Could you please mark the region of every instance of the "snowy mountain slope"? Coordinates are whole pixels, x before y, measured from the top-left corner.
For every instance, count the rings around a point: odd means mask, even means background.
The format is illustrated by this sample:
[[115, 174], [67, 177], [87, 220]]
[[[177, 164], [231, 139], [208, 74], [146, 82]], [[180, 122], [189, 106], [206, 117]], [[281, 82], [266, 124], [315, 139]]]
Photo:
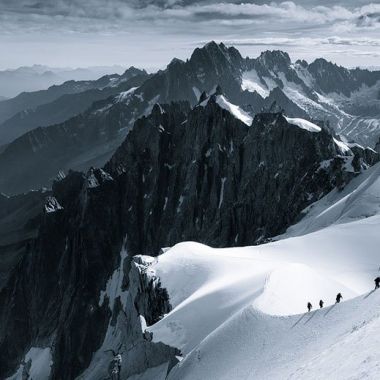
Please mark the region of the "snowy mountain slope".
[[[173, 310], [161, 320], [149, 328], [156, 342], [160, 341], [181, 349], [186, 358], [170, 372], [169, 379], [227, 379], [234, 378], [257, 379], [293, 379], [315, 378], [338, 379], [357, 378], [359, 371], [371, 375], [376, 368], [371, 362], [380, 363], [380, 357], [374, 355], [367, 364], [359, 362], [368, 357], [379, 340], [371, 335], [380, 323], [380, 293], [363, 299], [373, 286], [373, 278], [377, 275], [380, 256], [378, 252], [380, 217], [374, 216], [345, 224], [335, 225], [301, 237], [291, 238], [255, 247], [214, 249], [195, 243], [183, 243], [177, 245], [159, 257], [151, 267], [168, 291]], [[326, 363], [328, 351], [336, 359], [339, 353], [342, 357], [357, 351], [357, 342], [363, 350], [339, 373], [333, 359]], [[295, 315], [305, 312], [308, 300], [316, 307], [320, 299], [324, 299], [326, 308], [309, 314]], [[334, 307], [335, 295], [341, 291], [345, 300], [353, 300]], [[345, 350], [338, 349], [343, 342], [346, 346]]]
[[315, 119], [329, 120], [335, 131], [350, 140], [355, 140], [366, 145], [374, 145], [380, 133], [380, 100], [378, 96], [380, 88], [380, 72], [371, 72], [359, 69], [349, 70], [326, 61], [322, 59], [318, 59], [310, 64], [304, 61], [299, 61], [292, 63], [288, 54], [280, 51], [265, 51], [256, 59], [248, 59], [247, 67], [243, 69], [240, 78], [242, 91], [256, 92], [265, 98], [274, 88], [279, 87], [287, 97]]
[[170, 373], [168, 379], [173, 380], [205, 379], [216, 380], [232, 379], [279, 380], [291, 379], [296, 380], [340, 380], [377, 379], [380, 360], [378, 329], [380, 325], [380, 293], [372, 294], [368, 293], [349, 302], [304, 314], [287, 317], [274, 317], [258, 312], [251, 305], [240, 311], [211, 334], [176, 367]]
[[303, 211], [304, 216], [301, 221], [288, 229], [285, 234], [278, 238], [303, 235], [318, 230], [334, 224], [348, 223], [356, 220], [366, 218], [380, 214], [380, 164], [376, 165], [352, 180], [342, 191], [334, 190], [320, 200], [311, 205]]

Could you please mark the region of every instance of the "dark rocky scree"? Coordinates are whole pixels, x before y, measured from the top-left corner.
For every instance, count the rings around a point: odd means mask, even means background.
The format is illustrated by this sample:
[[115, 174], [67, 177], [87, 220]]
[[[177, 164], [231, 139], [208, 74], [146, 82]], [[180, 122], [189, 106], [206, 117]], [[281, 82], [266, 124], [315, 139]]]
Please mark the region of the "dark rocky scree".
[[[126, 235], [129, 257], [138, 254], [156, 255], [160, 248], [185, 240], [194, 240], [216, 246], [255, 244], [279, 233], [296, 220], [301, 210], [336, 186], [342, 186], [354, 175], [343, 170], [346, 158], [339, 155], [331, 135], [324, 129], [319, 133], [311, 133], [289, 124], [281, 114], [258, 114], [250, 128], [215, 103], [215, 96], [206, 105], [192, 108], [186, 102], [154, 107], [150, 116], [139, 119], [126, 139], [103, 170], [93, 168], [86, 175], [74, 171], [53, 185], [53, 194], [61, 208], [41, 216], [38, 236], [32, 240], [0, 294], [0, 378], [11, 374], [31, 346], [52, 346], [53, 356], [52, 379], [73, 379], [89, 366], [94, 352], [101, 346], [110, 322], [116, 326], [123, 313], [120, 304], [111, 313], [106, 302], [99, 306], [99, 296], [112, 272], [120, 265], [120, 252]], [[166, 293], [159, 285], [142, 276], [138, 292], [125, 277], [124, 288], [136, 293], [124, 317], [126, 326], [141, 312], [149, 323], [153, 323], [170, 309]], [[171, 360], [176, 350], [161, 346], [160, 362]], [[124, 264], [124, 276], [131, 272], [134, 265], [129, 258]], [[128, 329], [124, 339], [132, 339], [130, 334], [141, 334], [137, 327]], [[149, 359], [138, 367], [140, 371], [150, 365]], [[319, 163], [327, 160], [331, 163], [324, 170]], [[152, 353], [156, 346], [149, 346]]]

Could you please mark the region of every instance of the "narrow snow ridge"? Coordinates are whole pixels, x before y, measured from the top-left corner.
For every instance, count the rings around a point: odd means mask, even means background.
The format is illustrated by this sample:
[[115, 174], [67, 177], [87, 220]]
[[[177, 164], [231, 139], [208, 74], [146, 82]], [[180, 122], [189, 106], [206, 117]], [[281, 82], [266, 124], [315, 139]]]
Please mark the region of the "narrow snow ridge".
[[155, 324], [148, 328], [153, 334], [153, 339], [180, 348], [185, 355], [240, 310], [248, 306], [261, 313], [274, 316], [287, 316], [305, 312], [307, 302], [311, 302], [315, 308], [321, 298], [327, 306], [334, 305], [337, 292], [342, 292], [345, 301], [371, 290], [373, 286], [373, 279], [377, 276], [380, 259], [379, 249], [380, 237], [378, 231], [380, 224], [380, 214], [368, 218], [356, 220], [350, 223], [334, 225], [310, 234], [253, 247], [214, 249], [197, 243], [189, 242], [178, 244], [157, 258], [151, 268], [160, 279], [163, 287], [167, 289], [173, 310]]
[[[224, 95], [217, 95], [215, 101], [220, 107], [228, 111], [235, 117], [244, 123], [249, 126], [251, 126], [253, 119], [249, 114], [240, 108], [240, 107], [229, 102]], [[204, 107], [208, 102], [211, 99], [209, 98], [200, 104], [200, 105]]]
[[285, 116], [286, 119], [289, 124], [295, 125], [302, 129], [306, 130], [310, 132], [316, 133], [321, 131], [321, 127], [320, 127], [313, 123], [309, 121], [299, 118], [290, 118]]

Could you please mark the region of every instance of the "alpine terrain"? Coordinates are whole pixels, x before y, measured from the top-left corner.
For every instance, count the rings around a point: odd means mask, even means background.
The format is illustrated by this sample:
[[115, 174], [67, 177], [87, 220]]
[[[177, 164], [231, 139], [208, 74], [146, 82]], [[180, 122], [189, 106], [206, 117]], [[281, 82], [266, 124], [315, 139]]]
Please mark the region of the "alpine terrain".
[[380, 290], [375, 290], [374, 280], [379, 276], [380, 246], [380, 72], [363, 69], [347, 69], [322, 59], [293, 62], [285, 51], [265, 51], [256, 58], [243, 57], [236, 48], [212, 42], [194, 51], [188, 60], [173, 59], [166, 68], [152, 74], [132, 67], [121, 75], [110, 75], [95, 81], [69, 82], [0, 102], [0, 268], [0, 379], [67, 380], [76, 379], [111, 380], [334, 379], [377, 379], [379, 370]]

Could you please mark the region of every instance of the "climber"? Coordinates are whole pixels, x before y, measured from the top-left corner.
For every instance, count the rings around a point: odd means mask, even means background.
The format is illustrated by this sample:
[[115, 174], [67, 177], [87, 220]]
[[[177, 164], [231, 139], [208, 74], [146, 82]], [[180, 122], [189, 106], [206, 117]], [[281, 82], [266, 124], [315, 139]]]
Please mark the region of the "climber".
[[336, 303], [340, 303], [340, 302], [343, 297], [341, 293], [338, 293], [336, 297]]
[[308, 308], [308, 312], [310, 312], [312, 308], [312, 304], [309, 302], [308, 301], [307, 308]]
[[375, 283], [375, 289], [376, 289], [380, 288], [380, 277], [376, 277], [374, 281]]
[[324, 302], [323, 300], [320, 300], [319, 303], [320, 308], [323, 308]]

